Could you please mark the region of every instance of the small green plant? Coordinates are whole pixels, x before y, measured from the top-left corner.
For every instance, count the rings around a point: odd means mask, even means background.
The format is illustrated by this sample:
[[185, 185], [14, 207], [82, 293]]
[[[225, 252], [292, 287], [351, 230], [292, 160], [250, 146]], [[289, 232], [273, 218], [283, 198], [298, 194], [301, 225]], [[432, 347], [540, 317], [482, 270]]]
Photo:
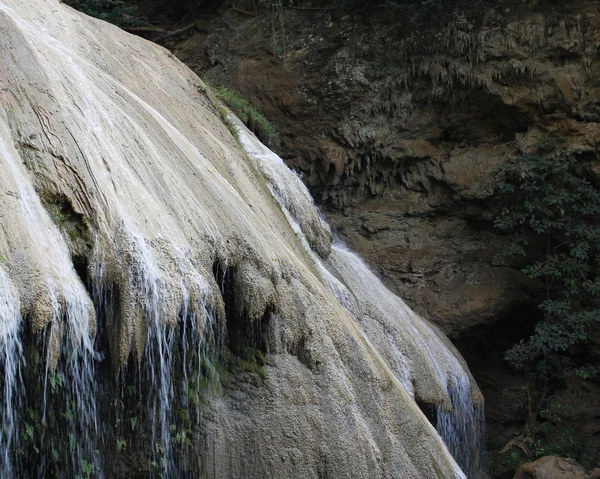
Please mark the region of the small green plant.
[[59, 203], [54, 203], [49, 206], [50, 213], [51, 213], [56, 224], [62, 227], [67, 220], [67, 216], [64, 214], [63, 210], [63, 206]]
[[91, 475], [94, 473], [95, 469], [94, 465], [82, 458], [81, 462], [81, 466], [86, 479], [90, 479]]
[[64, 376], [60, 373], [58, 372], [54, 372], [56, 373], [51, 373], [49, 376], [49, 381], [53, 392], [63, 385], [64, 380]]
[[136, 427], [137, 422], [137, 418], [136, 417], [132, 417], [130, 421], [131, 421], [131, 427], [132, 431], [134, 431]]
[[117, 449], [120, 451], [126, 448], [127, 444], [126, 440], [122, 439], [124, 438], [118, 438], [116, 442]]
[[176, 425], [172, 424], [170, 427], [170, 432], [175, 433], [171, 438], [171, 442], [173, 446], [177, 446], [182, 444], [186, 442], [187, 436], [187, 432], [183, 428], [180, 430], [176, 430], [178, 429]]
[[[223, 87], [213, 87], [212, 89], [217, 99], [224, 103], [253, 132], [266, 145], [273, 150], [278, 151], [280, 147], [280, 136], [278, 132], [271, 122], [251, 104], [238, 93], [230, 89]], [[232, 128], [229, 124], [226, 116], [226, 112], [219, 111], [223, 119], [233, 133]], [[237, 132], [237, 128], [233, 125], [234, 130]], [[235, 137], [239, 134], [234, 133]]]
[[75, 451], [75, 450], [77, 446], [77, 440], [75, 435], [71, 433], [68, 434], [70, 446], [72, 452]]
[[65, 411], [65, 412], [62, 413], [62, 415], [67, 421], [71, 421], [73, 420], [75, 416], [73, 410], [68, 407], [67, 407]]

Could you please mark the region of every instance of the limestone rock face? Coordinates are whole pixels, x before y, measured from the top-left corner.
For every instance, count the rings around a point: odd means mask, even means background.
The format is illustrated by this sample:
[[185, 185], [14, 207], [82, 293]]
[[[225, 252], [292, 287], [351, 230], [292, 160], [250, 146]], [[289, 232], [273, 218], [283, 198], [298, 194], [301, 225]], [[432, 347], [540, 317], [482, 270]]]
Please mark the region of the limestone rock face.
[[546, 135], [562, 138], [584, 160], [595, 161], [600, 131], [597, 100], [600, 91], [598, 49], [600, 22], [596, 6], [591, 2], [506, 1], [388, 2], [388, 10], [358, 14], [336, 10], [310, 10], [284, 9], [273, 30], [265, 16], [256, 19], [230, 11], [199, 26], [199, 32], [171, 46], [175, 54], [195, 70], [215, 82], [238, 89], [281, 129], [286, 162], [301, 170], [320, 207], [327, 213], [339, 235], [361, 254], [395, 292], [453, 336], [507, 314], [534, 289], [511, 270], [492, 265], [493, 256], [503, 242], [493, 231], [486, 202], [491, 171], [513, 153], [529, 148]]
[[[0, 342], [3, 395], [0, 475], [29, 478], [31, 470], [60, 470], [70, 478], [92, 470], [101, 477], [147, 477], [158, 472], [166, 477], [275, 478], [466, 477], [416, 402], [438, 409], [453, 443], [471, 435], [459, 421], [471, 421], [483, 400], [460, 355], [437, 328], [427, 323], [384, 287], [357, 257], [332, 241], [332, 235], [300, 179], [240, 125], [239, 144], [225, 126], [204, 84], [194, 73], [163, 48], [81, 14], [54, 0], [0, 0]], [[23, 433], [25, 408], [10, 407], [21, 401], [32, 419], [53, 413], [58, 426], [35, 443], [18, 441], [46, 427], [41, 423]], [[226, 387], [205, 398], [198, 391], [210, 380], [229, 378]], [[228, 370], [219, 372], [206, 351], [207, 344], [228, 358]], [[18, 448], [40, 449], [39, 464]], [[124, 429], [122, 418], [128, 403], [134, 407]]]
[[533, 462], [527, 463], [520, 467], [518, 471], [514, 474], [514, 479], [587, 479], [588, 477], [582, 467], [572, 460], [553, 456], [545, 456]]

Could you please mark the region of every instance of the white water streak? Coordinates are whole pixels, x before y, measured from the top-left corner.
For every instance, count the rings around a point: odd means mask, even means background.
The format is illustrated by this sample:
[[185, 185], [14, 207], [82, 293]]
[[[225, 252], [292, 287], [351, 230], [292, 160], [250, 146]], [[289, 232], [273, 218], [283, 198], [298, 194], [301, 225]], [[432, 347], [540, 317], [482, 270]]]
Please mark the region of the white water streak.
[[[377, 320], [383, 318], [386, 328], [392, 327], [396, 332], [385, 335], [391, 353], [386, 357], [390, 370], [409, 395], [415, 397], [413, 382], [413, 363], [397, 346], [400, 334], [403, 345], [410, 344], [426, 356], [422, 360], [430, 365], [440, 387], [448, 395], [453, 384], [466, 384], [469, 388], [468, 397], [471, 397], [469, 377], [457, 358], [450, 352], [430, 326], [415, 315], [402, 300], [388, 290], [359, 257], [339, 243], [333, 245], [330, 260], [334, 269], [333, 274], [312, 249], [302, 227], [302, 203], [307, 201], [313, 204], [312, 198], [299, 177], [285, 166], [282, 159], [259, 142], [237, 118], [229, 116], [238, 129], [239, 141], [267, 178], [271, 193], [278, 202], [290, 225], [317, 268], [322, 280], [328, 287], [340, 304], [359, 324], [364, 323], [367, 316]], [[463, 429], [471, 424], [456, 414], [447, 417], [446, 423], [452, 423], [454, 428]], [[456, 477], [464, 477], [463, 473], [455, 463], [454, 470]], [[369, 345], [368, 330], [363, 333]], [[460, 436], [460, 440], [469, 440], [469, 436]], [[457, 448], [470, 446], [461, 443]]]
[[0, 379], [2, 403], [0, 407], [0, 475], [7, 478], [14, 477], [12, 458], [13, 451], [19, 447], [19, 437], [16, 433], [17, 426], [17, 414], [21, 407], [21, 370], [24, 364], [23, 357], [23, 349], [19, 335], [22, 321], [18, 296], [6, 274], [0, 264], [0, 370], [4, 375]]

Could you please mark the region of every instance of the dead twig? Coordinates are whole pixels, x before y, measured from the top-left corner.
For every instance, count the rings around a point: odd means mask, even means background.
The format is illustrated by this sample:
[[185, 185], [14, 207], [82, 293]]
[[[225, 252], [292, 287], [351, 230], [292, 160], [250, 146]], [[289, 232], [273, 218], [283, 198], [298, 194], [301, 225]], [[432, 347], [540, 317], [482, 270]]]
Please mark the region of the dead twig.
[[521, 433], [519, 435], [509, 441], [497, 454], [501, 455], [505, 453], [511, 449], [516, 443], [524, 439], [524, 435], [525, 434]]
[[122, 29], [128, 32], [133, 33], [165, 33], [168, 31], [164, 29], [156, 27], [122, 27]]
[[237, 7], [238, 0], [235, 0], [232, 6], [232, 8], [233, 10], [244, 14], [249, 15], [256, 17], [258, 14], [258, 12], [256, 11], [256, 7], [254, 4], [255, 12], [251, 12], [246, 10], [240, 9], [242, 8]]
[[197, 26], [196, 22], [193, 23], [185, 26], [173, 31], [164, 34], [157, 37], [152, 40], [156, 42], [164, 40], [180, 34], [186, 33], [191, 30], [195, 28]]

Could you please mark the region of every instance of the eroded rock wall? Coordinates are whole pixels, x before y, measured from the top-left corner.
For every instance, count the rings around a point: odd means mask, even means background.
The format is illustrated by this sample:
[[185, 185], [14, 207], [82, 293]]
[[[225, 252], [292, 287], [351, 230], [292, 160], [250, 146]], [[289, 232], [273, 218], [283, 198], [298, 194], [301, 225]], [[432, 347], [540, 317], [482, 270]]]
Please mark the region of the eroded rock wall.
[[[238, 89], [282, 131], [283, 153], [289, 164], [304, 173], [307, 184], [341, 236], [358, 251], [410, 305], [438, 323], [443, 330], [455, 336], [473, 327], [506, 315], [532, 292], [517, 272], [491, 265], [501, 239], [494, 232], [485, 200], [491, 171], [508, 156], [533, 145], [546, 136], [565, 138], [570, 148], [587, 159], [595, 159], [599, 134], [598, 115], [600, 18], [594, 1], [456, 2], [389, 2], [386, 8], [358, 14], [316, 2], [311, 9], [284, 8], [278, 16], [260, 15], [256, 18], [230, 9], [197, 26], [190, 37], [170, 44], [177, 56], [209, 80]], [[251, 2], [236, 2], [237, 7], [253, 11]]]
[[[506, 159], [549, 138], [559, 139], [598, 175], [600, 72], [600, 15], [596, 1], [502, 1], [386, 2], [387, 8], [359, 13], [331, 7], [332, 2], [291, 2], [275, 16], [263, 11], [256, 17], [225, 8], [207, 21], [200, 19], [190, 33], [166, 43], [176, 55], [209, 81], [239, 90], [281, 130], [283, 155], [290, 166], [300, 171], [321, 209], [325, 211], [340, 237], [355, 249], [410, 306], [435, 322], [455, 340], [471, 365], [486, 397], [490, 450], [501, 450], [522, 427], [527, 408], [522, 374], [507, 367], [503, 352], [531, 332], [538, 315], [538, 289], [514, 269], [494, 265], [494, 257], [506, 240], [493, 229], [493, 198], [489, 197], [491, 172]], [[554, 401], [572, 408], [556, 431], [578, 431], [576, 440], [589, 445], [590, 457], [598, 456], [598, 415], [577, 398], [592, 395], [596, 384], [584, 381], [584, 385], [565, 383]], [[509, 455], [489, 455], [497, 477], [512, 477], [516, 462]], [[235, 6], [253, 12], [252, 2], [240, 0]]]

